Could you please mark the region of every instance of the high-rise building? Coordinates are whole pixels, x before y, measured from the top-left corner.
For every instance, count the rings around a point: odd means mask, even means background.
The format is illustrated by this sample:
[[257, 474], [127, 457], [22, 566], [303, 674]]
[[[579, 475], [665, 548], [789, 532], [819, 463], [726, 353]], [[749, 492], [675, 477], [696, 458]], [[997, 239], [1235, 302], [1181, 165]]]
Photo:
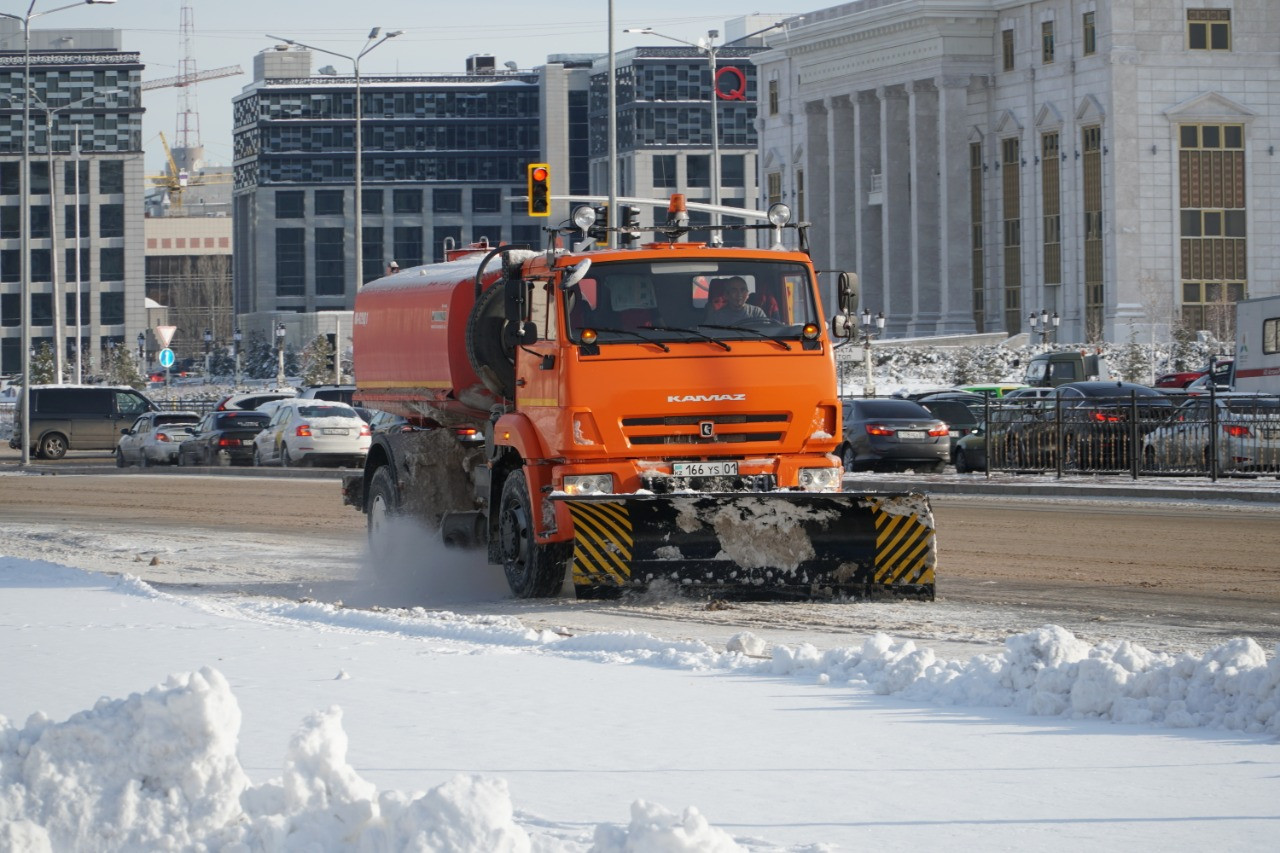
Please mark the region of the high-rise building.
[[1235, 301], [1279, 292], [1275, 271], [1280, 248], [1279, 67], [1280, 17], [1274, 0], [1192, 3], [1175, 0], [1092, 2], [975, 2], [964, 6], [933, 0], [908, 3], [862, 0], [807, 13], [787, 41], [756, 57], [761, 88], [760, 140], [766, 196], [808, 208], [815, 256], [822, 265], [860, 272], [865, 306], [885, 314], [892, 337], [980, 331], [1025, 332], [1031, 315], [1059, 314], [1059, 342], [1166, 340], [1175, 326], [1231, 340]]
[[[83, 373], [93, 375], [114, 346], [131, 345], [146, 323], [143, 282], [143, 185], [141, 77], [143, 66], [138, 53], [121, 50], [121, 32], [108, 29], [31, 30], [29, 161], [31, 336], [33, 349], [62, 340], [69, 360], [80, 346]], [[22, 28], [16, 21], [0, 18], [0, 373], [19, 372], [22, 361], [22, 186], [24, 60]]]
[[[526, 168], [530, 162], [549, 162], [556, 195], [565, 194], [575, 181], [585, 188], [586, 162], [569, 134], [585, 124], [586, 60], [567, 57], [532, 70], [496, 66], [491, 55], [470, 56], [466, 70], [452, 73], [361, 74], [362, 282], [379, 278], [392, 260], [402, 269], [443, 259], [446, 247], [480, 241], [544, 245], [546, 219], [528, 217], [525, 202], [511, 200], [526, 194]], [[247, 334], [263, 334], [280, 322], [303, 328], [287, 315], [351, 309], [355, 295], [355, 76], [341, 76], [331, 65], [313, 73], [311, 50], [280, 45], [254, 57], [254, 79], [235, 100], [234, 279], [236, 313]]]

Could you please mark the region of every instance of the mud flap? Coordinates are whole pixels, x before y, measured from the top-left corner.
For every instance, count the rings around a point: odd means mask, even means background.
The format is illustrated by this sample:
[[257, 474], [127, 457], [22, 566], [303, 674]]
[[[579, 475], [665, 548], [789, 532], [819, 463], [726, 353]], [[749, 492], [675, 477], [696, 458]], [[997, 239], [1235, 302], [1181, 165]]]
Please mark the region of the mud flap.
[[852, 493], [773, 492], [752, 494], [726, 493], [611, 495], [552, 498], [565, 501], [574, 525], [573, 582], [580, 593], [646, 588], [656, 581], [726, 597], [872, 597], [886, 594], [933, 598], [936, 555], [934, 524], [927, 496], [911, 493], [864, 495]]

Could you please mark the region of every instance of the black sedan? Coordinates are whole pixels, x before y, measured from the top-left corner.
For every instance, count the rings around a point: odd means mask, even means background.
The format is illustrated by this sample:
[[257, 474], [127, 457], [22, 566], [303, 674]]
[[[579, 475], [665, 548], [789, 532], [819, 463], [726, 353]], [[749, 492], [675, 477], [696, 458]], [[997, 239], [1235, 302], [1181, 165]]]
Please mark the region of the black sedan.
[[204, 416], [191, 436], [179, 446], [178, 465], [213, 466], [235, 464], [253, 464], [253, 437], [265, 427], [270, 419], [270, 413], [251, 410], [213, 411]]
[[916, 402], [891, 398], [845, 399], [843, 403], [844, 439], [839, 451], [846, 470], [867, 469], [943, 471], [949, 461], [951, 439], [948, 425]]
[[1004, 457], [1012, 467], [1037, 469], [1054, 468], [1061, 459], [1063, 469], [1081, 471], [1116, 471], [1130, 468], [1133, 447], [1141, 448], [1143, 436], [1163, 423], [1174, 409], [1174, 403], [1167, 395], [1146, 386], [1116, 380], [1065, 383], [1056, 388], [1056, 406], [1053, 400], [1042, 401], [1042, 405], [1028, 409], [1021, 418], [1003, 424]]

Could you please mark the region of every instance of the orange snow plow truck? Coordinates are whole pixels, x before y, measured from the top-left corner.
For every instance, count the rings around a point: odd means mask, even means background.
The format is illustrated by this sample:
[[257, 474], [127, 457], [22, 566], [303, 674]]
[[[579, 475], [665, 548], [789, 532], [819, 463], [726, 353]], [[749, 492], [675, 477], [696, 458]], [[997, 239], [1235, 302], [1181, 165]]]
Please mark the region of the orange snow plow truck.
[[[844, 493], [841, 462], [834, 454], [842, 433], [832, 340], [823, 318], [803, 225], [790, 224], [784, 205], [770, 210], [768, 223], [715, 227], [770, 234], [775, 249], [749, 249], [686, 241], [690, 227], [682, 196], [675, 196], [652, 242], [625, 248], [599, 248], [613, 234], [625, 244], [641, 242], [636, 226], [593, 227], [591, 206], [574, 211], [574, 228], [548, 229], [548, 248], [474, 246], [448, 251], [445, 262], [404, 269], [365, 286], [355, 300], [353, 343], [357, 403], [403, 416], [409, 424], [376, 434], [363, 472], [343, 479], [344, 501], [365, 512], [374, 562], [406, 559], [394, 545], [399, 518], [410, 517], [439, 529], [446, 545], [487, 547], [490, 564], [501, 565], [515, 597], [555, 596], [570, 578], [579, 597], [598, 597], [661, 583], [713, 597], [861, 598], [887, 593], [934, 597], [935, 534], [928, 498], [916, 493]], [[852, 329], [853, 277], [842, 275], [836, 331]], [[799, 251], [782, 249], [782, 228], [799, 228]], [[569, 250], [557, 247], [567, 236], [593, 235]]]

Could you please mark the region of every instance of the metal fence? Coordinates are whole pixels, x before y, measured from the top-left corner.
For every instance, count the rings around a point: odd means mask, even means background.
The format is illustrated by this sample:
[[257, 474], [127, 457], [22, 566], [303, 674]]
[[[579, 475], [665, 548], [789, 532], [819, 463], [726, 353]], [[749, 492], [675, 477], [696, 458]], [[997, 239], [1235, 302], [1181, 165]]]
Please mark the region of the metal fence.
[[1280, 475], [1280, 397], [1273, 395], [1208, 394], [1196, 397], [1130, 395], [1113, 397], [1019, 399], [1010, 401], [988, 399], [979, 416], [984, 422], [979, 432], [967, 440], [972, 450], [980, 435], [987, 471], [1092, 474], [1203, 476]]

